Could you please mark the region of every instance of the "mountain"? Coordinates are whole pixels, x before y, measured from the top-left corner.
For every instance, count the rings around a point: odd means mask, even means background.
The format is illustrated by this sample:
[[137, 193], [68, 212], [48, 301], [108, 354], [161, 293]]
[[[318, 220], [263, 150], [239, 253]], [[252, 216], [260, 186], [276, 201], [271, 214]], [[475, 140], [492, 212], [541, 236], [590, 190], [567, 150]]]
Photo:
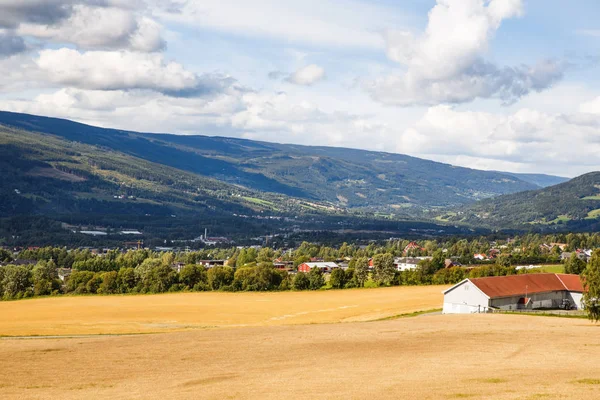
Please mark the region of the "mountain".
[[201, 176], [262, 193], [268, 192], [314, 202], [322, 202], [339, 208], [381, 212], [387, 214], [401, 214], [414, 209], [456, 206], [499, 195], [539, 188], [536, 184], [509, 174], [468, 169], [416, 158], [404, 155], [340, 148], [291, 145], [218, 137], [151, 134], [100, 128], [60, 119], [4, 112], [0, 112], [0, 124], [24, 130], [50, 134], [68, 141], [96, 146], [160, 165]]
[[524, 181], [535, 185], [541, 188], [557, 185], [566, 182], [570, 179], [568, 178], [543, 174], [512, 173], [508, 172], [499, 172], [509, 175], [513, 176], [519, 179]]
[[501, 196], [461, 208], [456, 212], [451, 212], [437, 218], [441, 221], [474, 225], [495, 228], [525, 228], [542, 230], [557, 229], [580, 230], [598, 230], [600, 226], [600, 172], [592, 172], [563, 183], [553, 186], [537, 190]]
[[349, 213], [328, 203], [251, 189], [146, 160], [99, 145], [91, 145], [55, 136], [0, 125], [0, 244], [50, 244], [89, 245], [94, 243], [89, 237], [71, 232], [85, 226], [88, 230], [107, 229], [109, 239], [119, 244], [129, 239], [119, 231], [133, 229], [142, 231], [144, 239], [171, 239], [192, 239], [208, 228], [212, 234], [238, 238], [246, 238], [273, 233], [308, 232], [319, 230], [343, 230], [378, 232], [385, 237], [395, 232], [414, 235], [447, 232], [466, 232], [463, 228], [445, 227], [425, 221], [382, 218], [362, 213]]

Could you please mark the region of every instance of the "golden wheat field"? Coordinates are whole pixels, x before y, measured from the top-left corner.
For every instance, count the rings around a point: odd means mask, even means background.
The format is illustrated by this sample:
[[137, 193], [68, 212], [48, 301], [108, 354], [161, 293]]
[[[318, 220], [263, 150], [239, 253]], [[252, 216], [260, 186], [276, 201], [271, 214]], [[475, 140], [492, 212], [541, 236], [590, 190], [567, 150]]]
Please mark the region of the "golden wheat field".
[[441, 286], [423, 287], [395, 287], [389, 288], [307, 292], [231, 293], [208, 292], [204, 293], [182, 293], [140, 296], [92, 296], [47, 298], [10, 302], [0, 302], [0, 336], [104, 334], [146, 333], [205, 328], [221, 327], [325, 323], [373, 320], [410, 312], [440, 308], [443, 299]]
[[[308, 293], [273, 293], [262, 295], [213, 294], [186, 295], [66, 298], [3, 303], [0, 313], [2, 331], [18, 332], [16, 325], [30, 326], [21, 332], [46, 332], [76, 335], [86, 331], [77, 324], [95, 324], [95, 330], [102, 326], [133, 328], [125, 322], [132, 318], [138, 323], [169, 324], [174, 321], [197, 324], [193, 328], [167, 327], [158, 334], [32, 338], [16, 337], [0, 339], [0, 399], [364, 399], [600, 399], [600, 327], [579, 319], [500, 315], [423, 315], [415, 317], [366, 322], [384, 316], [432, 307], [429, 297], [442, 301], [438, 288], [394, 288], [390, 289]], [[210, 301], [213, 308], [202, 316], [174, 311], [170, 318], [165, 310], [175, 304], [185, 307], [186, 301], [194, 305], [195, 314]], [[299, 314], [299, 318], [273, 319], [280, 307], [260, 305], [275, 298], [293, 308], [284, 315]], [[67, 314], [66, 306], [57, 301], [95, 301], [100, 303], [79, 303], [89, 311]], [[129, 309], [105, 311], [99, 309], [113, 302], [129, 301]], [[31, 318], [11, 311], [13, 320], [3, 314], [12, 307], [32, 313]], [[53, 313], [48, 303], [61, 305], [61, 313]], [[423, 297], [424, 307], [418, 307], [417, 297]], [[212, 314], [224, 309], [221, 318]], [[216, 326], [208, 329], [193, 329], [201, 326]], [[54, 319], [42, 318], [48, 312]], [[43, 328], [44, 323], [57, 329]], [[239, 310], [227, 310], [233, 305]], [[343, 308], [355, 304], [360, 307]]]

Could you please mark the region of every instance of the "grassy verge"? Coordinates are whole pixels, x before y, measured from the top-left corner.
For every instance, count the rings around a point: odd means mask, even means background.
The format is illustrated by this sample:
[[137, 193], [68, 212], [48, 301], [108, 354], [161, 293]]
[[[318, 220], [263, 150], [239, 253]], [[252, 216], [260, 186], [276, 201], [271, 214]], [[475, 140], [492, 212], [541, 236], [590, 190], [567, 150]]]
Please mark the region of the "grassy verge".
[[495, 314], [518, 315], [519, 315], [546, 317], [572, 318], [577, 319], [588, 319], [588, 314], [562, 314], [546, 312], [520, 312], [503, 311], [499, 312], [495, 312]]
[[418, 311], [414, 312], [401, 314], [393, 316], [377, 319], [372, 321], [380, 321], [393, 320], [398, 319], [415, 317], [426, 314], [438, 312], [440, 312], [443, 310], [440, 308], [436, 309], [434, 309]]

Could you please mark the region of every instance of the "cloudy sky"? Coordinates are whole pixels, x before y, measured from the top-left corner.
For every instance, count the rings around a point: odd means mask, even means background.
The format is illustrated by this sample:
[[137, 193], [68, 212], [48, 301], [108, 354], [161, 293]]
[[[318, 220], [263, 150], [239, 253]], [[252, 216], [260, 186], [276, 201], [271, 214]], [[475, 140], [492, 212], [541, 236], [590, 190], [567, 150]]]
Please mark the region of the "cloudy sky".
[[0, 0], [0, 109], [67, 118], [101, 126], [152, 132], [230, 136], [280, 142], [339, 146], [397, 152], [473, 168], [546, 173], [573, 176], [600, 168], [600, 4], [595, 0], [328, 0]]

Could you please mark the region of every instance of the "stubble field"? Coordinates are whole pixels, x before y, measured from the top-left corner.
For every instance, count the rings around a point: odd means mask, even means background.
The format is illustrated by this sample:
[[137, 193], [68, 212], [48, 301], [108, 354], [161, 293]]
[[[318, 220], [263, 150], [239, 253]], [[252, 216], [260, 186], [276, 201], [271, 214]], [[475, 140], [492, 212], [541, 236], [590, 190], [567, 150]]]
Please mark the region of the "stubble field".
[[44, 298], [10, 302], [0, 302], [0, 336], [69, 335], [152, 333], [223, 327], [236, 327], [369, 321], [411, 312], [441, 308], [443, 286], [422, 287], [394, 287], [390, 288], [305, 292], [229, 293], [210, 292], [204, 293], [179, 293], [159, 295], [131, 296], [91, 296]]
[[[424, 299], [434, 296], [441, 305], [441, 294], [432, 295], [427, 288], [397, 288], [393, 289], [314, 293], [281, 293], [293, 297], [288, 304], [305, 303], [296, 307], [312, 312], [291, 319], [273, 320], [277, 306], [241, 305], [247, 295], [225, 294], [218, 304], [239, 305], [240, 311], [227, 311], [223, 317], [200, 322], [208, 324], [222, 321], [220, 327], [169, 331], [160, 334], [45, 338], [0, 338], [0, 399], [88, 399], [101, 398], [124, 399], [239, 399], [323, 398], [328, 399], [462, 399], [600, 399], [600, 369], [596, 366], [600, 352], [600, 328], [585, 320], [507, 315], [430, 315], [371, 322], [359, 322], [418, 309], [415, 303], [407, 305], [422, 290]], [[138, 306], [138, 311], [148, 312], [138, 320], [147, 320], [151, 309], [163, 310], [153, 296], [132, 297], [145, 300], [148, 307]], [[4, 330], [9, 318], [4, 317], [6, 305], [31, 307], [28, 312], [35, 312], [34, 301], [2, 303], [0, 329]], [[78, 333], [76, 316], [67, 316], [61, 332]], [[110, 324], [136, 317], [134, 310], [123, 310], [123, 316], [113, 316]], [[348, 304], [343, 304], [321, 297], [330, 293], [343, 297]], [[130, 297], [70, 299], [122, 300]], [[19, 324], [27, 325], [28, 316], [22, 315]], [[59, 327], [60, 319], [55, 314], [55, 321], [46, 321]], [[369, 299], [371, 306], [360, 308], [360, 303]], [[192, 295], [189, 303], [203, 302]], [[33, 322], [41, 319], [40, 313], [34, 313]], [[173, 301], [179, 297], [155, 296]], [[27, 329], [42, 326], [37, 322]], [[98, 309], [90, 308], [89, 313], [97, 313]], [[359, 307], [338, 308], [354, 304]]]

